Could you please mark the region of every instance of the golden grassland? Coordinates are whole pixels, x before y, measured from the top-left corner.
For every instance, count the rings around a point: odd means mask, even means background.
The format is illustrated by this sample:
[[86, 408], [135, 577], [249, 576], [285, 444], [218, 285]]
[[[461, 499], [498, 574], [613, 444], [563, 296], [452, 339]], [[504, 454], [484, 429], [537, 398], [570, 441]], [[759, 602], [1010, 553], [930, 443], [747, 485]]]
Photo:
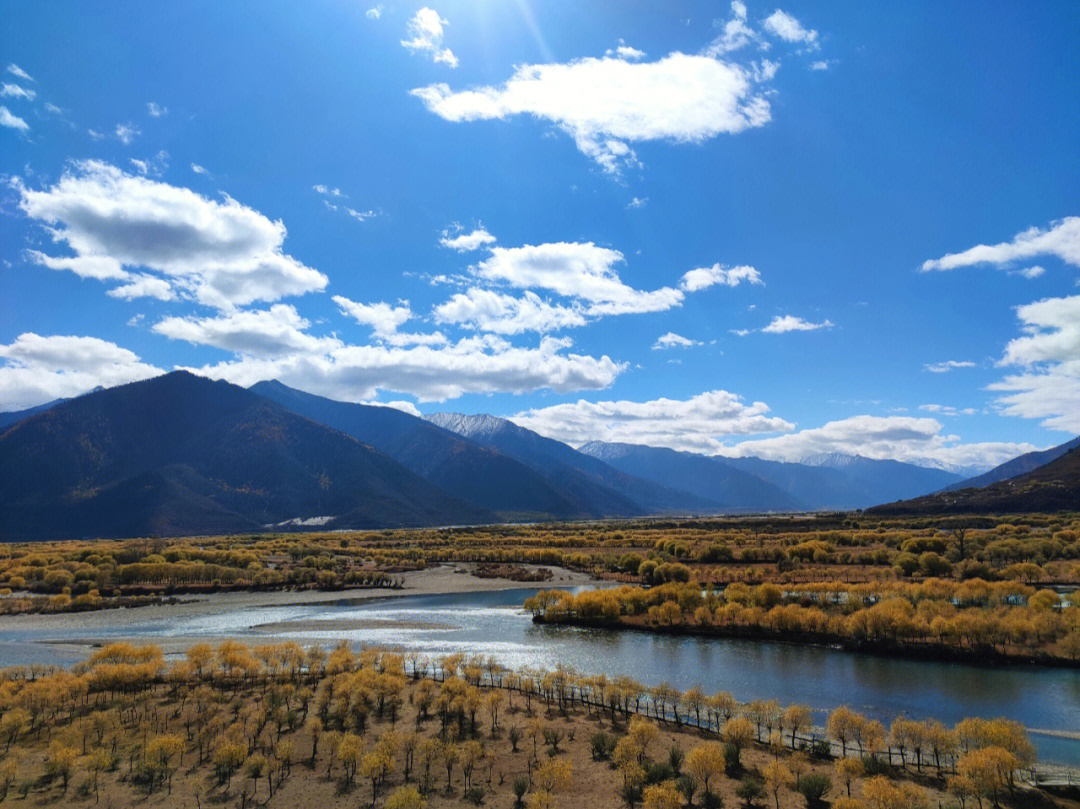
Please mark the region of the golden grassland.
[[1037, 588], [1080, 585], [1080, 518], [1074, 515], [1024, 515], [1020, 517], [925, 518], [872, 518], [862, 515], [842, 514], [817, 516], [664, 520], [335, 533], [280, 534], [113, 541], [75, 541], [0, 545], [0, 612], [70, 611], [135, 605], [179, 593], [207, 593], [238, 589], [322, 589], [400, 586], [400, 573], [449, 562], [470, 562], [496, 566], [555, 565], [617, 582], [651, 584], [693, 579], [701, 584], [772, 583], [789, 586], [831, 582], [854, 584], [933, 579], [1009, 581]]
[[1077, 806], [1024, 785], [1023, 774], [1034, 764], [1034, 750], [1021, 727], [1007, 720], [965, 720], [953, 728], [898, 718], [889, 729], [842, 706], [830, 715], [824, 734], [809, 727], [809, 708], [765, 702], [737, 705], [730, 695], [642, 686], [628, 679], [577, 676], [572, 670], [507, 672], [493, 660], [452, 656], [433, 660], [371, 648], [355, 654], [344, 644], [329, 652], [288, 643], [253, 647], [230, 643], [191, 646], [184, 659], [167, 664], [156, 647], [113, 644], [73, 669], [34, 676], [22, 669], [3, 670], [0, 682], [0, 800], [26, 806], [184, 806], [381, 807], [405, 809], [472, 806], [589, 809], [620, 806], [664, 809], [749, 806], [903, 809], [990, 806], [1024, 807]]

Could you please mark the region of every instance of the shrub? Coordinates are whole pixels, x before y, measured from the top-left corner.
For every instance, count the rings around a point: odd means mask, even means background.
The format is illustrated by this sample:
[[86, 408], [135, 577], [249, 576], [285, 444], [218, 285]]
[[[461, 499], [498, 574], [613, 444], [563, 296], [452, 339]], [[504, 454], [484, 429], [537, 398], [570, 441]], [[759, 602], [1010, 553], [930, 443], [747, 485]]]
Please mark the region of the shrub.
[[823, 805], [823, 800], [831, 788], [832, 783], [829, 777], [823, 774], [809, 774], [802, 778], [798, 786], [798, 791], [805, 797], [808, 807], [817, 807]]

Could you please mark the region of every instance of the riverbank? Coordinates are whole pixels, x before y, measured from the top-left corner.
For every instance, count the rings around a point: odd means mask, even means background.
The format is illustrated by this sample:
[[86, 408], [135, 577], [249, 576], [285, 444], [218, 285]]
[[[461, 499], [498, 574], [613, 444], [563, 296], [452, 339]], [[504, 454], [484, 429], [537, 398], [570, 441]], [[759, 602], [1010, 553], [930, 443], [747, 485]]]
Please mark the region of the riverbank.
[[770, 642], [831, 649], [863, 655], [961, 664], [978, 667], [995, 667], [1003, 665], [1072, 669], [1080, 670], [1080, 659], [1072, 660], [1046, 655], [1003, 654], [991, 648], [961, 650], [953, 647], [924, 643], [907, 643], [865, 639], [859, 640], [807, 631], [779, 631], [757, 626], [702, 626], [694, 624], [681, 624], [658, 626], [623, 616], [615, 620], [594, 619], [560, 616], [553, 619], [537, 614], [533, 616], [534, 624], [637, 632], [660, 636], [696, 637]]

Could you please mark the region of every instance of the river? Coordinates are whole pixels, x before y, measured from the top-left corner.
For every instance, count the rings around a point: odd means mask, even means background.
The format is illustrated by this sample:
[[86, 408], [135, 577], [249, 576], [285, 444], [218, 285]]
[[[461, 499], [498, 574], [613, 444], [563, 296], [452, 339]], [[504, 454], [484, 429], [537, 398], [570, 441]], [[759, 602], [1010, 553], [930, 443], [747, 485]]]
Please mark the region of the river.
[[[495, 656], [509, 667], [570, 665], [580, 672], [628, 675], [648, 685], [666, 681], [681, 689], [699, 683], [707, 692], [728, 691], [741, 701], [775, 698], [782, 703], [805, 703], [817, 710], [820, 723], [826, 711], [842, 703], [886, 723], [902, 712], [914, 718], [934, 717], [950, 725], [965, 716], [1009, 717], [1034, 730], [1080, 732], [1080, 672], [1017, 666], [975, 667], [951, 663], [866, 656], [829, 649], [770, 642], [651, 635], [647, 633], [535, 625], [519, 605], [535, 591], [518, 589], [471, 593], [414, 596], [266, 606], [223, 606], [211, 599], [179, 608], [146, 608], [102, 611], [53, 622], [39, 615], [5, 620], [0, 635], [0, 666], [40, 662], [68, 665], [87, 656], [86, 642], [102, 642], [118, 638], [152, 641], [173, 652], [195, 639], [219, 640], [225, 638], [264, 642], [286, 639], [331, 646], [343, 639], [355, 644], [395, 645], [433, 655], [457, 652]], [[1080, 766], [1080, 740], [1032, 733], [1042, 761]]]

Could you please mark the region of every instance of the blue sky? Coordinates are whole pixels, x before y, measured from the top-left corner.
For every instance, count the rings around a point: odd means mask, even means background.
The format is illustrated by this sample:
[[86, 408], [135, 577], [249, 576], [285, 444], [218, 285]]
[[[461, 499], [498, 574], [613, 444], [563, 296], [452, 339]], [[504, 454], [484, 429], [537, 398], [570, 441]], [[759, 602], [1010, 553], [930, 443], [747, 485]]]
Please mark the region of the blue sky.
[[316, 2], [306, 3], [110, 4], [5, 2], [0, 17], [0, 407], [11, 410], [184, 366], [246, 385], [268, 376], [333, 398], [502, 415], [573, 444], [595, 438], [791, 459], [832, 450], [956, 467], [983, 467], [1080, 432], [1080, 81], [1080, 5], [926, 4], [466, 2]]

